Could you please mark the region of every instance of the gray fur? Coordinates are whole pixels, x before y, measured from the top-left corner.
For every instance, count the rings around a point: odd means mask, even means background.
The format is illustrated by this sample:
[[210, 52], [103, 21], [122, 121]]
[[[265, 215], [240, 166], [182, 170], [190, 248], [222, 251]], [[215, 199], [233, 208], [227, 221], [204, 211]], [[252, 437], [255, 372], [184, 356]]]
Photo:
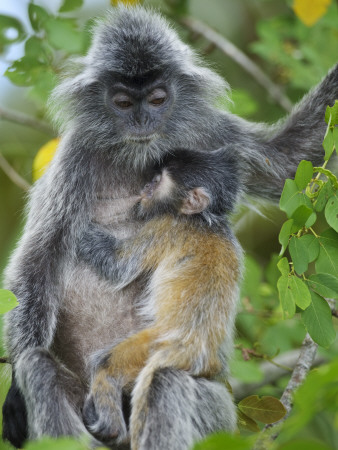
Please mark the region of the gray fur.
[[203, 379], [194, 379], [184, 372], [171, 369], [164, 369], [158, 371], [155, 375], [150, 389], [147, 393], [148, 397], [148, 410], [144, 420], [143, 433], [140, 440], [140, 449], [155, 450], [161, 449], [180, 450], [185, 450], [192, 447], [193, 443], [209, 433], [223, 430], [234, 431], [236, 426], [236, 412], [231, 396], [225, 386], [220, 383]]
[[40, 438], [45, 434], [55, 437], [62, 435], [75, 436], [86, 435], [90, 437], [83, 423], [81, 414], [82, 400], [85, 389], [78, 377], [77, 377], [61, 364], [45, 349], [37, 347], [25, 351], [18, 360], [16, 366], [16, 374], [19, 387], [25, 394], [25, 399], [28, 413], [29, 439], [35, 439]]
[[[132, 219], [121, 202], [121, 198], [135, 196], [143, 185], [143, 171], [173, 148], [197, 148], [206, 151], [228, 145], [241, 163], [240, 182], [247, 193], [274, 200], [279, 196], [285, 176], [292, 176], [300, 159], [310, 159], [316, 164], [320, 163], [323, 153], [321, 143], [325, 132], [324, 111], [338, 96], [338, 66], [334, 68], [317, 88], [305, 98], [286, 121], [271, 127], [249, 123], [228, 113], [214, 109], [215, 99], [222, 93], [226, 93], [227, 85], [218, 75], [206, 68], [161, 17], [142, 8], [128, 9], [122, 7], [113, 10], [96, 28], [93, 46], [87, 55], [74, 62], [73, 69], [56, 90], [53, 97], [54, 109], [62, 134], [62, 141], [52, 164], [31, 191], [25, 230], [6, 271], [6, 288], [11, 289], [19, 299], [19, 306], [7, 315], [6, 345], [15, 369], [18, 363], [21, 390], [26, 400], [31, 436], [69, 434], [69, 425], [59, 420], [59, 407], [66, 411], [75, 433], [82, 428], [65, 398], [51, 403], [48, 397], [55, 398], [50, 384], [46, 384], [39, 402], [34, 400], [42, 375], [52, 380], [59, 367], [53, 354], [87, 386], [89, 381], [89, 372], [86, 365], [90, 354], [106, 346], [111, 345], [145, 326], [135, 311], [137, 300], [144, 287], [144, 280], [138, 279], [119, 292], [87, 266], [78, 264], [76, 252], [77, 240], [90, 221], [97, 221], [118, 237], [127, 237], [135, 234], [141, 225]], [[233, 404], [224, 388], [222, 400], [219, 394], [221, 387], [213, 382], [192, 379], [186, 374], [177, 372], [156, 384], [157, 404], [153, 402], [142, 439], [141, 449], [160, 448], [185, 448], [207, 432], [222, 428], [233, 429]], [[136, 140], [129, 134], [123, 134], [107, 110], [104, 100], [104, 79], [112, 71], [128, 75], [141, 73], [152, 69], [161, 70], [161, 76], [174, 92], [175, 101], [162, 126], [150, 142]], [[4, 407], [4, 437], [12, 440], [10, 407], [11, 390]], [[45, 350], [34, 352], [35, 367], [29, 361], [30, 350], [39, 347]], [[43, 414], [48, 404], [52, 420], [46, 422]], [[204, 393], [201, 398], [197, 396], [197, 389]]]

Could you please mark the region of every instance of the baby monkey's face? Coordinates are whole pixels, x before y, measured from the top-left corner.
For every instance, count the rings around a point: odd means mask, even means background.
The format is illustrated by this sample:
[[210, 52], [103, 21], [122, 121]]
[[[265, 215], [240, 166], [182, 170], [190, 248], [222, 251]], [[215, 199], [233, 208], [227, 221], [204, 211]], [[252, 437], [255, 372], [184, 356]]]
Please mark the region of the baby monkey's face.
[[145, 185], [141, 192], [141, 200], [145, 200], [146, 201], [152, 198], [153, 198], [155, 190], [158, 189], [159, 184], [161, 180], [161, 176], [162, 175], [158, 174], [150, 182]]
[[164, 168], [160, 174], [156, 174], [151, 181], [145, 185], [140, 194], [141, 198], [140, 203], [141, 208], [145, 211], [152, 211], [154, 207], [159, 212], [173, 212], [186, 215], [197, 214], [207, 209], [210, 203], [210, 196], [204, 188], [198, 187], [188, 190], [178, 184], [170, 173]]
[[145, 207], [153, 202], [160, 201], [164, 201], [171, 198], [174, 194], [175, 184], [170, 175], [166, 169], [164, 169], [161, 174], [156, 174], [150, 182], [145, 185], [141, 192], [141, 205]]

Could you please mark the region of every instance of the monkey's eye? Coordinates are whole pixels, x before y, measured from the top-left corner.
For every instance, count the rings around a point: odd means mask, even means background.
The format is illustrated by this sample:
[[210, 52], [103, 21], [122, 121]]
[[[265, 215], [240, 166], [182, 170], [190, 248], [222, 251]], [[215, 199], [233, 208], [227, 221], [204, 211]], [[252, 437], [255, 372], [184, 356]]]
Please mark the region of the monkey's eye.
[[127, 95], [123, 93], [117, 93], [117, 94], [113, 96], [113, 102], [117, 107], [121, 109], [125, 109], [130, 108], [133, 104], [132, 99]]
[[158, 106], [164, 103], [167, 98], [167, 94], [165, 90], [160, 88], [156, 88], [148, 97], [148, 101], [151, 105], [156, 106]]

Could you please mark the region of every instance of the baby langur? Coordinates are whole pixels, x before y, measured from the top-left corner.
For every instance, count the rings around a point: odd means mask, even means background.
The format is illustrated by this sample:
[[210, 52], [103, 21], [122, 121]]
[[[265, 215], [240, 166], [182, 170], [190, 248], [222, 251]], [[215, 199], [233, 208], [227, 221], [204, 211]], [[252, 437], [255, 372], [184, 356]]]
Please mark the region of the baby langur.
[[151, 395], [149, 391], [155, 373], [158, 369], [169, 368], [180, 369], [194, 376], [212, 379], [226, 375], [225, 355], [229, 354], [231, 347], [241, 265], [241, 250], [228, 226], [227, 215], [233, 208], [238, 192], [235, 162], [224, 149], [208, 153], [180, 150], [173, 153], [155, 170], [156, 174], [150, 183], [146, 184], [134, 208], [134, 214], [145, 222], [135, 237], [123, 240], [118, 240], [93, 224], [84, 235], [80, 247], [80, 256], [115, 283], [117, 289], [122, 289], [142, 274], [149, 274], [147, 292], [139, 304], [139, 312], [150, 320], [148, 327], [132, 335], [112, 348], [101, 353], [93, 359], [93, 375], [91, 391], [84, 408], [84, 418], [89, 430], [98, 437], [107, 436], [120, 442], [128, 437], [121, 409], [116, 409], [122, 401], [122, 390], [132, 393], [132, 409], [130, 423], [132, 450], [138, 448]]

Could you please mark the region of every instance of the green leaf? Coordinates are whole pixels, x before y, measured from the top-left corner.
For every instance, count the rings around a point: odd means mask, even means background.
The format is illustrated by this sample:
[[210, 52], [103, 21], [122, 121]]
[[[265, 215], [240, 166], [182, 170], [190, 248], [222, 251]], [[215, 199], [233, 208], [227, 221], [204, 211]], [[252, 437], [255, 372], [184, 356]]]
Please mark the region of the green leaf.
[[299, 163], [295, 176], [295, 181], [297, 186], [299, 190], [302, 190], [306, 188], [306, 187], [310, 182], [312, 178], [313, 172], [313, 166], [311, 162], [309, 161], [303, 160]]
[[[298, 435], [299, 431], [303, 432], [305, 429], [310, 430], [307, 426], [318, 413], [326, 412], [333, 418], [337, 412], [338, 396], [338, 385], [337, 381], [338, 365], [338, 358], [327, 364], [316, 368], [315, 370], [311, 370], [304, 382], [295, 392], [293, 398], [293, 403], [292, 413], [288, 419], [287, 433], [289, 437]], [[307, 446], [298, 448], [308, 450]], [[332, 450], [335, 446], [330, 445], [329, 448]], [[335, 438], [332, 442], [333, 445]]]
[[336, 195], [337, 194], [332, 195], [327, 202], [325, 209], [325, 217], [327, 221], [328, 224], [337, 232], [338, 232], [338, 199]]
[[315, 260], [318, 257], [320, 248], [318, 237], [317, 239], [316, 236], [312, 234], [307, 234], [300, 237], [299, 240], [300, 241], [306, 246], [308, 254], [308, 261], [311, 262]]
[[218, 450], [222, 449], [241, 450], [250, 450], [253, 448], [253, 444], [252, 439], [237, 435], [233, 435], [222, 433], [213, 434], [195, 444], [192, 448], [192, 450]]
[[328, 198], [330, 198], [333, 194], [333, 189], [332, 184], [330, 180], [328, 180], [320, 190], [315, 204], [314, 205], [314, 209], [319, 212], [323, 210], [327, 202]]
[[286, 179], [284, 187], [281, 197], [280, 202], [280, 209], [286, 212], [286, 213], [290, 219], [292, 215], [296, 210], [299, 206], [304, 205], [311, 208], [311, 201], [304, 193], [300, 192], [294, 180]]
[[30, 3], [28, 7], [28, 11], [29, 17], [32, 27], [34, 31], [39, 31], [43, 29], [47, 20], [51, 17], [45, 9], [40, 6]]
[[293, 223], [293, 219], [290, 219], [283, 223], [281, 230], [279, 234], [279, 241], [282, 246], [280, 253], [280, 256], [284, 253], [288, 245], [292, 227]]
[[325, 167], [316, 167], [315, 166], [314, 171], [324, 175], [331, 181], [333, 188], [334, 189], [338, 189], [338, 180], [336, 176], [329, 170], [324, 168]]
[[317, 214], [314, 212], [312, 212], [312, 213], [309, 217], [305, 223], [305, 227], [308, 228], [312, 227], [316, 221], [317, 219]]
[[83, 4], [83, 0], [63, 0], [63, 2], [59, 10], [60, 13], [68, 12], [81, 7]]
[[243, 411], [238, 410], [237, 416], [238, 426], [242, 428], [246, 429], [253, 432], [258, 432], [261, 430], [260, 429], [255, 421], [242, 412]]
[[41, 73], [46, 70], [46, 66], [35, 59], [27, 56], [26, 56], [13, 62], [13, 64], [6, 70], [5, 75], [11, 82], [19, 86], [30, 86], [37, 82]]
[[26, 35], [24, 28], [21, 22], [15, 18], [10, 16], [0, 14], [0, 52], [2, 52], [5, 46], [13, 43], [22, 41]]
[[293, 275], [294, 276], [289, 276], [289, 291], [293, 297], [294, 301], [296, 305], [303, 309], [307, 308], [311, 302], [311, 297], [310, 292], [305, 282]]
[[53, 438], [43, 438], [42, 440], [36, 441], [27, 442], [25, 446], [25, 450], [84, 450], [88, 449], [88, 445], [86, 445], [82, 442], [73, 438], [61, 437], [57, 439]]
[[277, 398], [269, 396], [265, 396], [260, 399], [257, 395], [253, 395], [243, 399], [239, 402], [238, 407], [242, 412], [252, 419], [257, 420], [266, 424], [273, 423], [278, 421], [282, 419], [286, 414], [286, 410], [282, 403]]
[[317, 294], [313, 292], [311, 292], [312, 301], [310, 305], [306, 310], [302, 312], [302, 319], [307, 330], [313, 340], [321, 346], [325, 347], [329, 347], [335, 339], [335, 331], [333, 327], [331, 310], [327, 302]]
[[312, 209], [312, 208], [309, 207], [304, 205], [301, 205], [294, 211], [291, 217], [293, 219], [295, 227], [299, 230], [309, 222], [310, 223], [316, 220], [316, 216]]
[[336, 126], [333, 130], [333, 134], [334, 144], [337, 154], [338, 152], [338, 127]]
[[309, 286], [316, 291], [316, 292], [324, 297], [333, 298], [338, 298], [338, 278], [330, 274], [322, 273], [317, 273], [319, 274], [314, 274], [309, 277]]
[[15, 296], [11, 291], [3, 289], [0, 289], [0, 314], [3, 314], [11, 310], [17, 306], [19, 304]]
[[31, 36], [25, 43], [25, 56], [30, 58], [42, 64], [49, 64], [52, 59], [52, 53], [49, 47], [47, 46], [45, 41], [35, 36]]
[[278, 450], [328, 450], [332, 450], [332, 448], [325, 444], [321, 442], [311, 440], [303, 439], [297, 439], [278, 447]]
[[333, 229], [328, 229], [323, 232], [319, 238], [320, 250], [318, 258], [315, 264], [316, 272], [319, 273], [328, 273], [338, 277], [338, 235]]
[[289, 246], [289, 250], [294, 266], [295, 270], [299, 275], [303, 273], [307, 270], [309, 262], [309, 256], [307, 248], [304, 242], [295, 236], [291, 238]]
[[277, 264], [277, 266], [282, 275], [287, 276], [289, 275], [290, 270], [288, 261], [286, 257], [283, 257]]
[[[336, 99], [335, 102], [333, 106], [332, 107], [328, 106], [327, 106], [325, 114], [325, 119], [326, 123], [330, 123], [331, 126], [337, 125], [338, 123], [338, 102]], [[331, 117], [331, 121], [330, 121], [330, 117]]]
[[279, 279], [277, 283], [277, 287], [282, 308], [284, 318], [291, 318], [294, 316], [296, 309], [294, 298], [290, 292], [289, 285], [289, 277], [284, 275], [279, 278]]
[[323, 143], [323, 147], [325, 151], [325, 153], [324, 160], [327, 161], [331, 156], [334, 150], [334, 138], [333, 133], [331, 129], [329, 129], [324, 138]]
[[29, 92], [29, 97], [40, 104], [42, 108], [46, 103], [49, 97], [52, 90], [56, 84], [56, 77], [54, 73], [48, 70], [45, 71], [40, 73], [38, 79], [32, 88]]
[[77, 29], [76, 23], [73, 19], [53, 18], [46, 21], [46, 27], [47, 37], [50, 44], [54, 48], [66, 51], [68, 53], [74, 54], [78, 54], [82, 52], [84, 43], [84, 34]]
[[311, 297], [310, 292], [306, 284], [300, 279], [294, 275], [284, 276], [284, 275], [278, 280], [277, 287], [279, 292], [279, 296], [284, 314], [284, 318], [291, 318], [295, 313], [295, 305], [299, 306], [302, 310], [303, 309], [307, 308], [311, 302]]

